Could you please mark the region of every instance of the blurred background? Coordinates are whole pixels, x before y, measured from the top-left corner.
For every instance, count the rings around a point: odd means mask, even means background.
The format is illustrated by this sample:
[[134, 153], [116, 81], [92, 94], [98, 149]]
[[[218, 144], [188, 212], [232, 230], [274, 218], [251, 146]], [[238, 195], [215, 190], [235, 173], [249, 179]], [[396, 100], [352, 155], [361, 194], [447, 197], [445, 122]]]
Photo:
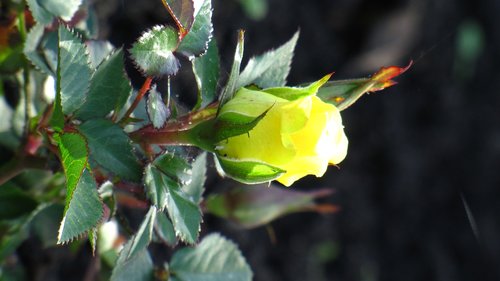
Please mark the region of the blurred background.
[[[301, 190], [311, 190], [328, 187], [337, 191], [325, 202], [338, 204], [342, 210], [329, 216], [309, 213], [291, 215], [275, 221], [267, 228], [262, 227], [248, 231], [207, 215], [202, 232], [220, 231], [238, 244], [255, 272], [255, 280], [357, 280], [366, 281], [427, 280], [500, 280], [500, 92], [500, 73], [498, 69], [500, 44], [500, 29], [498, 23], [500, 1], [412, 0], [323, 0], [319, 1], [263, 0], [213, 0], [215, 32], [225, 76], [233, 57], [237, 29], [246, 29], [245, 59], [283, 44], [300, 28], [300, 36], [289, 80], [290, 85], [313, 81], [334, 70], [334, 79], [367, 77], [383, 66], [395, 65], [404, 66], [412, 59], [415, 63], [408, 72], [396, 79], [400, 84], [383, 91], [366, 96], [343, 113], [345, 129], [350, 142], [348, 157], [337, 168], [331, 167], [327, 175], [320, 179], [306, 178], [292, 188]], [[107, 0], [93, 3], [100, 18], [100, 35], [115, 45], [128, 47], [147, 27], [172, 21], [158, 1]], [[183, 95], [189, 87], [181, 76], [177, 91]], [[222, 184], [232, 184], [215, 178], [208, 190]], [[189, 66], [185, 69], [186, 81], [191, 81]], [[194, 101], [193, 97], [180, 97], [188, 103]]]
[[[337, 168], [331, 167], [325, 177], [318, 179], [311, 177], [300, 181], [291, 188], [306, 191], [324, 188], [334, 189], [336, 193], [321, 202], [335, 204], [341, 208], [338, 213], [326, 215], [307, 213], [290, 215], [273, 222], [269, 226], [246, 230], [210, 215], [205, 217], [201, 233], [220, 232], [237, 243], [255, 273], [255, 281], [279, 280], [404, 281], [500, 280], [500, 92], [500, 71], [496, 68], [500, 60], [500, 29], [497, 18], [500, 11], [500, 1], [420, 0], [319, 0], [315, 1], [281, 0], [213, 0], [215, 33], [223, 68], [222, 75], [226, 76], [232, 61], [238, 28], [246, 30], [245, 60], [284, 43], [300, 28], [300, 35], [289, 80], [289, 86], [314, 81], [328, 73], [335, 71], [334, 79], [360, 78], [369, 76], [383, 66], [415, 64], [404, 75], [396, 78], [399, 84], [383, 91], [366, 96], [353, 106], [343, 112], [343, 120], [350, 143], [348, 156]], [[92, 2], [99, 17], [101, 39], [108, 39], [116, 46], [128, 48], [148, 27], [172, 22], [159, 0], [138, 1], [124, 0], [95, 1]], [[184, 68], [174, 82], [174, 91], [185, 104], [195, 103], [195, 89], [189, 63], [184, 61]], [[208, 192], [235, 184], [213, 175], [207, 187]], [[35, 250], [40, 247], [29, 243], [23, 246], [33, 260], [48, 264]], [[138, 85], [142, 77], [130, 65], [129, 74]], [[51, 255], [64, 257], [62, 249], [54, 249]], [[72, 263], [85, 265], [83, 258], [78, 256]]]

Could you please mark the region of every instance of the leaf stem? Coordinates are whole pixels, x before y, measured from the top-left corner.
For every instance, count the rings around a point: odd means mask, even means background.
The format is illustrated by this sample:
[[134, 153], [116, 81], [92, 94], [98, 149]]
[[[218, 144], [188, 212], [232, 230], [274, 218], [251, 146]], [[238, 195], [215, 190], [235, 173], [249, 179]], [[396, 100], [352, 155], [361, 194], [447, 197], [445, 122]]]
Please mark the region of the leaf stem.
[[141, 100], [145, 94], [149, 91], [153, 78], [151, 77], [147, 77], [137, 95], [131, 106], [128, 109], [124, 115], [119, 122], [122, 126], [124, 124], [138, 105]]

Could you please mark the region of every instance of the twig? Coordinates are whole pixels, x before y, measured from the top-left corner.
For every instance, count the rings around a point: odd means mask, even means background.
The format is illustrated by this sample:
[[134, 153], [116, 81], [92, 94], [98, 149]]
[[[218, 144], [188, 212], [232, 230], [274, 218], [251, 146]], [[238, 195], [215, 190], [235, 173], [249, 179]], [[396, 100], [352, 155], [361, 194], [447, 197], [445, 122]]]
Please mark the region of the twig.
[[153, 78], [151, 77], [147, 77], [137, 95], [134, 101], [119, 122], [121, 124], [125, 123], [131, 114], [135, 109], [143, 97], [149, 90], [150, 89]]

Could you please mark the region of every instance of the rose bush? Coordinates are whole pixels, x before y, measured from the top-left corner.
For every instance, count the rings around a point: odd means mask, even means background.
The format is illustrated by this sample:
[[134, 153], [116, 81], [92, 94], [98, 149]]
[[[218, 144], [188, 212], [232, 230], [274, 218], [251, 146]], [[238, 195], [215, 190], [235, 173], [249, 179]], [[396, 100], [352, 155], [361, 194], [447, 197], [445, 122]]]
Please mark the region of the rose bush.
[[317, 89], [328, 79], [323, 79], [306, 88], [292, 88], [288, 87], [254, 90], [242, 88], [235, 93], [234, 97], [221, 108], [218, 118], [222, 120], [234, 115], [243, 116], [253, 119], [261, 117], [257, 124], [251, 130], [246, 133], [224, 139], [217, 143], [215, 151], [222, 169], [231, 177], [234, 170], [238, 170], [238, 162], [242, 166], [240, 170], [246, 170], [249, 174], [254, 169], [262, 168], [258, 163], [273, 167], [278, 171], [276, 180], [287, 186], [307, 175], [315, 175], [320, 178], [325, 172], [329, 164], [337, 164], [345, 158], [347, 151], [348, 141], [344, 132], [340, 112], [334, 105], [326, 103], [316, 96]]

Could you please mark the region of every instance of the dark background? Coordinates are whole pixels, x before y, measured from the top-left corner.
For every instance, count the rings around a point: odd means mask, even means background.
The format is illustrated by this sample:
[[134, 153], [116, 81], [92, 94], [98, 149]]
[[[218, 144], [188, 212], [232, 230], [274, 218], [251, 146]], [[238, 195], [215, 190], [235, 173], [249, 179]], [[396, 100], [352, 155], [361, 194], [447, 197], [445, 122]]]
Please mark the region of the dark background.
[[[406, 0], [354, 0], [310, 1], [270, 0], [267, 17], [259, 21], [252, 20], [243, 11], [237, 0], [214, 0], [214, 25], [225, 76], [232, 61], [237, 29], [246, 29], [245, 59], [285, 43], [299, 27], [301, 32], [289, 80], [290, 85], [317, 80], [325, 74], [335, 70], [334, 79], [366, 77], [383, 66], [396, 65], [403, 66], [414, 59], [413, 67], [397, 80], [399, 84], [389, 89], [365, 97], [343, 113], [345, 129], [350, 142], [348, 157], [340, 165], [340, 169], [331, 168], [326, 176], [320, 179], [307, 178], [291, 188], [306, 190], [328, 187], [337, 191], [329, 200], [343, 209], [334, 215], [304, 214], [291, 215], [271, 223], [277, 239], [273, 244], [266, 228], [243, 230], [212, 217], [206, 217], [203, 232], [218, 231], [237, 242], [253, 269], [257, 280], [340, 280], [383, 281], [415, 280], [438, 281], [467, 280], [500, 280], [500, 71], [496, 68], [499, 62], [500, 34], [498, 20], [500, 1]], [[171, 22], [160, 1], [94, 1], [101, 23], [101, 37], [111, 40], [112, 44], [129, 46], [149, 26]], [[188, 65], [185, 61], [176, 91], [186, 103], [192, 102], [192, 79]]]

